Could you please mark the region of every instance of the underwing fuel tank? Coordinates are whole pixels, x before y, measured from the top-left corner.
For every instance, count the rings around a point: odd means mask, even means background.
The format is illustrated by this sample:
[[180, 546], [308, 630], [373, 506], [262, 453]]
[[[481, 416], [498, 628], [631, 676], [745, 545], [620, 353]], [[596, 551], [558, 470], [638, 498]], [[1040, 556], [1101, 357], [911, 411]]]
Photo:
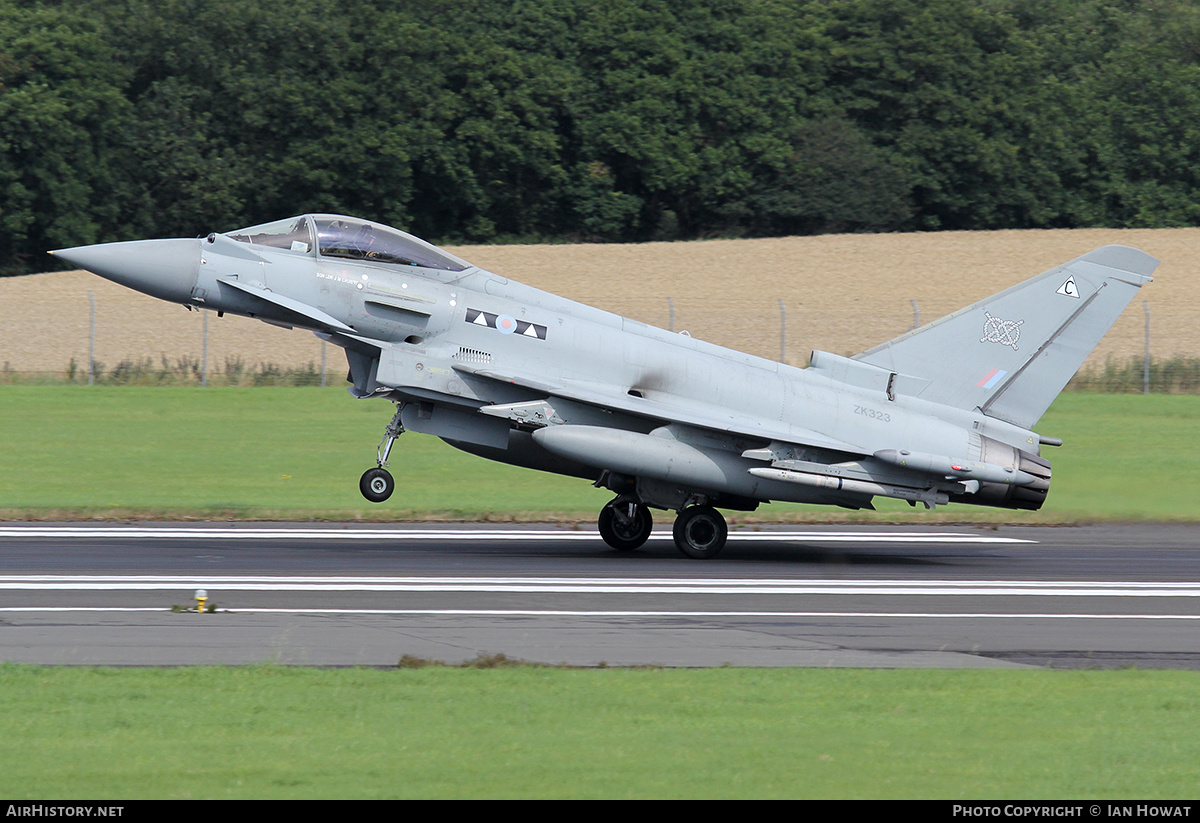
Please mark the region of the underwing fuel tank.
[[[767, 498], [839, 504], [842, 496], [819, 491], [797, 493], [794, 486], [749, 475], [745, 461], [736, 453], [715, 449], [702, 448], [676, 439], [668, 434], [650, 434], [588, 425], [566, 424], [545, 427], [532, 432], [531, 436], [538, 445], [556, 456], [621, 475], [659, 482], [680, 488], [700, 491], [721, 499], [732, 507], [734, 498]], [[847, 504], [859, 505], [856, 499], [846, 498]]]
[[730, 473], [716, 455], [670, 438], [602, 427], [579, 425], [557, 425], [539, 429], [533, 432], [534, 441], [553, 454], [599, 468], [634, 476], [639, 476], [704, 488], [722, 488], [728, 485], [731, 474], [743, 474], [743, 468]]

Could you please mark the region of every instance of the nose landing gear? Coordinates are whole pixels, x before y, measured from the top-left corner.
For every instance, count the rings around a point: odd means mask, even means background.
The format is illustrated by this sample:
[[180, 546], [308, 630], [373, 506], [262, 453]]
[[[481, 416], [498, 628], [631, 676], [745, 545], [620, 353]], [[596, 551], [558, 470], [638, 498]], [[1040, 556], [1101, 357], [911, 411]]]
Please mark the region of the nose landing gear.
[[393, 417], [385, 429], [385, 436], [377, 448], [377, 468], [368, 469], [361, 477], [359, 484], [360, 491], [367, 500], [377, 503], [387, 500], [396, 488], [393, 477], [384, 467], [389, 465], [387, 459], [397, 437], [405, 431], [401, 421], [402, 403], [394, 401], [396, 408]]

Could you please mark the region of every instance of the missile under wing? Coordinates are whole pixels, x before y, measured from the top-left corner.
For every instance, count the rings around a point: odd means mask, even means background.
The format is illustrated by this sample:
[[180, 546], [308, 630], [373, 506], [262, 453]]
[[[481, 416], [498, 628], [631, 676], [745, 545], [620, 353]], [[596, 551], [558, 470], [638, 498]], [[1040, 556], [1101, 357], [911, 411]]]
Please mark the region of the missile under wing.
[[396, 406], [375, 461], [359, 481], [363, 495], [379, 503], [391, 496], [395, 481], [386, 469], [396, 438], [406, 430], [433, 435], [483, 458], [584, 479], [615, 495], [599, 512], [599, 533], [614, 549], [634, 550], [649, 538], [653, 509], [675, 511], [674, 534], [677, 547], [689, 557], [712, 558], [724, 547], [728, 528], [718, 509], [752, 510], [765, 501], [788, 501], [870, 509], [876, 495], [933, 507], [951, 502], [1030, 510], [1042, 507], [1052, 475], [1041, 447], [1062, 442], [1033, 432], [1039, 418], [1158, 264], [1138, 249], [1108, 245], [852, 358], [815, 350], [806, 370], [755, 357], [598, 310], [491, 273], [402, 231], [355, 217], [312, 214], [195, 239], [148, 240], [77, 247], [52, 253], [70, 263], [165, 300], [311, 331], [345, 350], [353, 397], [389, 399]]

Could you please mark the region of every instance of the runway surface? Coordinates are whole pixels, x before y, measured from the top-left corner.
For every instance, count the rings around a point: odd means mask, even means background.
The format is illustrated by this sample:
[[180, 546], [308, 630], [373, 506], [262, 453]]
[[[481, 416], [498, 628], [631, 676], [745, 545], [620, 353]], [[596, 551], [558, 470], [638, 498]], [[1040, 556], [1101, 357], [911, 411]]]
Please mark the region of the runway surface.
[[[1010, 666], [1200, 668], [1200, 527], [1188, 525], [1116, 525], [1060, 528], [927, 526], [793, 526], [732, 530], [726, 551], [712, 562], [683, 559], [664, 530], [636, 553], [615, 552], [591, 528], [566, 526], [278, 524], [0, 524], [0, 660], [57, 664], [154, 665], [273, 662], [294, 664], [393, 666], [404, 656], [457, 663], [493, 654], [556, 665], [1002, 667]], [[194, 607], [197, 589], [204, 589], [216, 613], [172, 612], [171, 607]]]

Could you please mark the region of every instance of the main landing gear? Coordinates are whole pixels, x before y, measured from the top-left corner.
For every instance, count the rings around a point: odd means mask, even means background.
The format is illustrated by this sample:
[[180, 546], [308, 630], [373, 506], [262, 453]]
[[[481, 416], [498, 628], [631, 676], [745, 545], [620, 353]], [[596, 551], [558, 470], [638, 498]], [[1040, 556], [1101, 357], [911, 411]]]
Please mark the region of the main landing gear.
[[680, 509], [673, 528], [673, 535], [676, 546], [683, 554], [694, 559], [710, 559], [718, 555], [724, 547], [727, 539], [728, 529], [725, 519], [718, 511], [708, 506], [696, 505]]
[[650, 535], [653, 525], [652, 517], [647, 506], [630, 498], [618, 497], [604, 506], [599, 515], [598, 526], [600, 534], [608, 545], [620, 551], [632, 551], [642, 546]]
[[[724, 518], [715, 508], [703, 505], [692, 505], [679, 510], [673, 529], [674, 543], [681, 553], [695, 559], [710, 559], [717, 556], [725, 546], [729, 529]], [[632, 551], [642, 546], [650, 536], [653, 524], [650, 512], [646, 505], [630, 497], [619, 496], [604, 506], [599, 515], [598, 524], [600, 535], [608, 545], [620, 551]]]
[[397, 437], [405, 431], [401, 421], [401, 411], [404, 405], [396, 401], [396, 410], [392, 419], [386, 427], [384, 439], [380, 443], [377, 450], [377, 467], [368, 470], [361, 476], [359, 484], [360, 491], [367, 500], [377, 503], [387, 500], [396, 488], [393, 477], [384, 467], [388, 466], [387, 458]]

